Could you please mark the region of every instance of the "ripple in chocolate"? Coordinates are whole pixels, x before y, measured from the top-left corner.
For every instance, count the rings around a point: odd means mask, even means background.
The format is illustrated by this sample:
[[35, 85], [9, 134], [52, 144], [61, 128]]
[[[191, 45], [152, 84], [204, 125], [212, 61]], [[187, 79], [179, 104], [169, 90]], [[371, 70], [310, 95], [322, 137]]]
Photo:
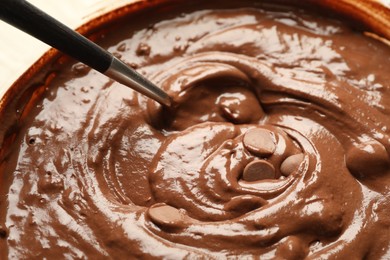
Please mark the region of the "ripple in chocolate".
[[31, 86], [31, 100], [25, 97], [18, 125], [9, 130], [1, 149], [0, 258], [170, 258], [220, 258], [343, 259], [384, 259], [390, 257], [390, 176], [389, 172], [390, 80], [390, 47], [351, 29], [341, 21], [299, 9], [274, 6], [245, 5], [231, 1], [236, 8], [227, 8], [215, 3], [181, 7], [167, 4], [166, 9], [147, 9], [139, 11], [106, 30], [100, 43], [166, 91], [174, 98], [175, 106], [169, 110], [79, 64], [70, 62], [57, 66], [44, 83]]

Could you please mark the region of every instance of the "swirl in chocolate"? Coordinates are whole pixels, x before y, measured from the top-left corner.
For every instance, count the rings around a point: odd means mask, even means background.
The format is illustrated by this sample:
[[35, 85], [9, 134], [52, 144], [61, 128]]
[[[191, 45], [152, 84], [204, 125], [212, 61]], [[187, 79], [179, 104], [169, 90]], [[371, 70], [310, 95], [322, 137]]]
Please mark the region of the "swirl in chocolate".
[[313, 15], [305, 11], [272, 7], [267, 9], [251, 8], [192, 11], [176, 17], [163, 19], [152, 26], [132, 32], [124, 25], [107, 34], [109, 50], [134, 67], [174, 97], [175, 107], [166, 109], [82, 65], [65, 66], [36, 91], [42, 97], [29, 103], [32, 110], [20, 126], [14, 140], [1, 160], [2, 195], [0, 219], [1, 229], [0, 256], [20, 259], [43, 258], [190, 258], [257, 257], [287, 259], [377, 259], [390, 257], [390, 176], [389, 171], [390, 83], [390, 48], [351, 29], [336, 20]]

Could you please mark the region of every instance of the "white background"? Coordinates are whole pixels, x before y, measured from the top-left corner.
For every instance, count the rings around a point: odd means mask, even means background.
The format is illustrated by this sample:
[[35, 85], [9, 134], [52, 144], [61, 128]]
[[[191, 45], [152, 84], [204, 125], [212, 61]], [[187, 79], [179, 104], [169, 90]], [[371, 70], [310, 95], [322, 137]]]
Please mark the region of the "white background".
[[[10, 85], [37, 60], [43, 53], [49, 49], [49, 46], [18, 30], [2, 21], [0, 21], [0, 99]], [[74, 29], [78, 27], [87, 21], [98, 15], [130, 2], [134, 2], [136, 0], [64, 0], [60, 1], [50, 0], [29, 0], [27, 1], [54, 17], [61, 22]]]

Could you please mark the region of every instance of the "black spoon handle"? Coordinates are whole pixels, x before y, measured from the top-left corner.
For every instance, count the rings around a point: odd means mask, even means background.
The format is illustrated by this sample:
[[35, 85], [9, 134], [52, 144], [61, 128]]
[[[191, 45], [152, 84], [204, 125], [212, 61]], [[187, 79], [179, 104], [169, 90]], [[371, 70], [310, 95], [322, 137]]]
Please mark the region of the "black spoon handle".
[[171, 106], [172, 100], [168, 94], [111, 54], [86, 38], [53, 18], [24, 0], [0, 0], [0, 19], [27, 33], [89, 66], [122, 84], [123, 84], [143, 94], [166, 106]]
[[29, 34], [55, 48], [63, 52], [84, 63], [98, 71], [104, 73], [110, 66], [112, 59], [112, 55], [86, 38], [58, 21], [24, 0], [0, 0], [0, 19]]

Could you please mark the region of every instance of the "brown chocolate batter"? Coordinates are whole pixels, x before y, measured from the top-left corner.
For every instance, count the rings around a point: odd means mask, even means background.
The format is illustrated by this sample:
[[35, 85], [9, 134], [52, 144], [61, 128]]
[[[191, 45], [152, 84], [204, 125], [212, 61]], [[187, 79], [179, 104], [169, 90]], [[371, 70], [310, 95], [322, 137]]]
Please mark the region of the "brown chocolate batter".
[[[174, 97], [177, 106], [168, 110], [95, 72], [79, 64], [65, 65], [48, 76], [45, 86], [37, 87], [18, 128], [1, 149], [0, 257], [22, 259], [45, 258], [109, 258], [196, 258], [255, 257], [287, 259], [390, 259], [390, 173], [389, 169], [390, 129], [390, 48], [382, 43], [351, 30], [341, 22], [297, 9], [278, 7], [259, 8], [203, 9], [198, 11], [187, 11], [176, 17], [171, 9], [162, 21], [132, 31], [126, 23], [104, 35], [103, 44]], [[145, 17], [154, 17], [146, 12]]]

